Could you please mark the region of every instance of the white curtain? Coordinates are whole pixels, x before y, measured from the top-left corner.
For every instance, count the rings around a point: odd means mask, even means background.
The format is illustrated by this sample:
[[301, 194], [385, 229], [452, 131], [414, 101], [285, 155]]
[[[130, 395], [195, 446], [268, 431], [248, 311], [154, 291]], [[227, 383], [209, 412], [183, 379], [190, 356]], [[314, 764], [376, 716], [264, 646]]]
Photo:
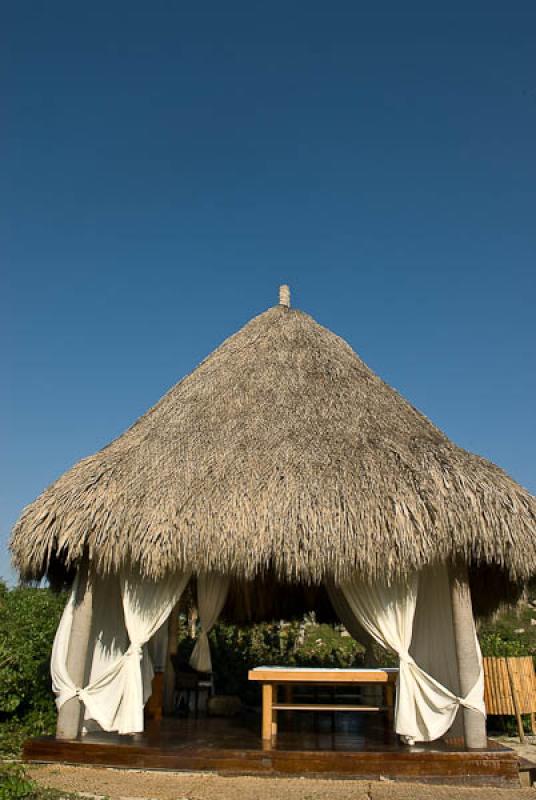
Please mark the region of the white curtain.
[[192, 667], [198, 671], [208, 673], [212, 671], [212, 663], [208, 635], [218, 618], [226, 600], [230, 580], [228, 576], [212, 573], [201, 573], [197, 579], [197, 601], [201, 628], [200, 633], [193, 650], [189, 662]]
[[[460, 690], [454, 631], [449, 577], [447, 568], [443, 563], [423, 569], [419, 574], [419, 583], [410, 654], [419, 666], [458, 698]], [[463, 718], [459, 707], [455, 721], [445, 735], [464, 737]], [[480, 650], [477, 643], [477, 652], [480, 660]]]
[[362, 627], [349, 605], [343, 593], [339, 590], [331, 583], [326, 583], [325, 586], [332, 606], [339, 619], [343, 624], [350, 635], [365, 648], [365, 662], [367, 666], [375, 666], [377, 662], [375, 656], [372, 645], [373, 640], [369, 633]]
[[[143, 706], [151, 691], [151, 683], [154, 673], [145, 645], [165, 621], [184, 590], [189, 578], [189, 573], [169, 574], [158, 582], [143, 578], [135, 571], [125, 571], [120, 574], [119, 580], [125, 627], [128, 635], [128, 645], [118, 637], [113, 644], [113, 652], [121, 654], [110, 663], [109, 655], [103, 653], [109, 645], [100, 638], [95, 649], [97, 657], [93, 664], [89, 685], [76, 688], [67, 672], [67, 657], [76, 596], [76, 583], [59, 625], [53, 647], [51, 665], [52, 682], [58, 709], [68, 700], [78, 695], [86, 707], [86, 715], [97, 723], [104, 731], [116, 731], [122, 734], [143, 732]], [[98, 578], [93, 591], [101, 593]]]
[[[395, 730], [410, 744], [420, 741], [432, 741], [444, 735], [452, 725], [460, 706], [471, 708], [485, 715], [483, 696], [483, 673], [480, 652], [475, 630], [475, 640], [481, 668], [479, 676], [474, 686], [464, 699], [457, 695], [457, 679], [451, 677], [450, 681], [453, 691], [423, 669], [415, 657], [428, 658], [430, 664], [439, 662], [433, 650], [445, 636], [440, 651], [452, 658], [455, 651], [453, 647], [452, 618], [445, 609], [451, 604], [445, 596], [446, 567], [435, 567], [440, 578], [434, 593], [434, 574], [427, 575], [427, 609], [423, 608], [415, 642], [414, 627], [420, 578], [417, 573], [402, 581], [393, 582], [390, 586], [379, 582], [370, 584], [356, 578], [342, 584], [339, 588], [358, 621], [379, 644], [397, 654], [400, 660], [395, 713]], [[422, 620], [429, 614], [435, 625], [425, 624]], [[452, 664], [444, 669], [444, 673], [452, 673]], [[428, 641], [421, 634], [427, 631]]]
[[[121, 658], [128, 648], [129, 640], [124, 618], [120, 579], [117, 572], [104, 577], [94, 576], [92, 619], [92, 625], [87, 660], [88, 676], [86, 671], [85, 684], [91, 685], [113, 665], [117, 660]], [[85, 707], [83, 732], [103, 729], [97, 721], [92, 718], [89, 709]]]

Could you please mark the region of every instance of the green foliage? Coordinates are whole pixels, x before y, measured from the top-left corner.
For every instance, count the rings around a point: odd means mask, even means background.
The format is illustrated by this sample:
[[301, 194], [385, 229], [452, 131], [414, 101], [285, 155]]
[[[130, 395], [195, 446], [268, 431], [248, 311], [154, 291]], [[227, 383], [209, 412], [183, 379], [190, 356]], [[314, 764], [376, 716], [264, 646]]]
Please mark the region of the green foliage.
[[24, 738], [52, 732], [55, 718], [54, 704], [51, 690], [49, 669], [51, 649], [55, 633], [66, 599], [64, 595], [57, 595], [47, 589], [21, 587], [10, 590], [0, 581], [0, 753], [15, 754]]
[[65, 601], [65, 596], [53, 594], [50, 590], [20, 587], [6, 592], [5, 585], [0, 593], [0, 714], [7, 716], [17, 712], [18, 716], [33, 711], [45, 711], [51, 708], [52, 697], [50, 689], [49, 662], [53, 639]]
[[0, 721], [0, 757], [19, 757], [24, 741], [29, 738], [52, 734], [55, 730], [56, 716], [55, 705], [46, 711], [32, 711], [23, 716], [13, 715], [9, 718]]
[[531, 604], [522, 604], [517, 607], [504, 609], [491, 620], [480, 625], [479, 632], [479, 638], [483, 656], [536, 656], [536, 626], [532, 622], [536, 617], [536, 608]]
[[0, 762], [0, 800], [67, 800], [76, 798], [79, 796], [67, 792], [44, 788], [37, 785], [36, 782], [28, 778], [22, 765], [14, 762]]
[[[362, 646], [349, 637], [343, 637], [340, 630], [328, 624], [316, 624], [312, 618], [305, 622], [301, 621], [264, 623], [240, 626], [220, 623], [215, 626], [210, 635], [213, 666], [217, 693], [239, 695], [245, 703], [258, 703], [258, 688], [247, 681], [248, 670], [261, 665], [296, 666], [321, 666], [346, 667], [364, 664]], [[187, 635], [185, 621], [181, 620], [179, 650], [184, 662], [188, 659], [194, 643]]]
[[23, 768], [20, 764], [0, 763], [0, 800], [22, 800], [33, 797], [36, 790], [35, 784], [26, 778], [24, 772]]
[[479, 638], [483, 656], [508, 657], [532, 655], [528, 650], [527, 645], [518, 639], [508, 638], [504, 638], [500, 633], [494, 632], [482, 632]]

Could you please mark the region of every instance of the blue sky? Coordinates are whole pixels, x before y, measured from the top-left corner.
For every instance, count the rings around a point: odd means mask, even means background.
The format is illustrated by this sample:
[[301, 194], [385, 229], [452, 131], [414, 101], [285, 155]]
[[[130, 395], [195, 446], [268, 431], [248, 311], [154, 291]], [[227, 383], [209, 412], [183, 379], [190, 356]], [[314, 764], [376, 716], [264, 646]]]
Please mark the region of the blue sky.
[[463, 3], [438, 12], [426, 4], [375, 4], [376, 14], [364, 3], [213, 3], [151, 2], [20, 2], [4, 7], [0, 41], [1, 124], [0, 157], [1, 339], [4, 387], [0, 395], [1, 452], [0, 499], [0, 574], [13, 580], [6, 548], [9, 531], [22, 507], [73, 463], [113, 439], [228, 335], [276, 301], [278, 284], [290, 283], [295, 304], [347, 339], [366, 362], [461, 445], [495, 461], [536, 493], [535, 353], [536, 225], [536, 10], [533, 4]]

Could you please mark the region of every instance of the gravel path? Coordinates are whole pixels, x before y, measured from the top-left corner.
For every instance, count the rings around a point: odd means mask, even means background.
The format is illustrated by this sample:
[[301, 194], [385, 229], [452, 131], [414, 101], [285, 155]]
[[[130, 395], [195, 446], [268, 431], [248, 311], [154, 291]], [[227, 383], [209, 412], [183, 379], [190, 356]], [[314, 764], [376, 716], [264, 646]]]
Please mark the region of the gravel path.
[[223, 777], [212, 774], [186, 773], [110, 769], [101, 767], [54, 765], [35, 765], [28, 768], [29, 774], [44, 786], [90, 795], [107, 796], [113, 800], [492, 800], [536, 800], [536, 790], [529, 788], [517, 789], [467, 788], [463, 787], [383, 782], [294, 778]]

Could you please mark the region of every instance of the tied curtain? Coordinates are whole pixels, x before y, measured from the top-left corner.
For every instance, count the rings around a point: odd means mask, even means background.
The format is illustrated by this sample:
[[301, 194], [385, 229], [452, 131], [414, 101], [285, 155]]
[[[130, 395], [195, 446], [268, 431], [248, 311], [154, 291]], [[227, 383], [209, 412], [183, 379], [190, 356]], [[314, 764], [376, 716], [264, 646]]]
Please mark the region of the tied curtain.
[[[77, 585], [76, 581], [60, 622], [53, 645], [51, 664], [52, 683], [58, 709], [72, 697], [78, 696], [84, 704], [87, 718], [95, 722], [105, 731], [116, 731], [121, 734], [142, 732], [144, 727], [143, 712], [144, 705], [151, 692], [151, 684], [154, 673], [146, 645], [163, 624], [184, 590], [190, 577], [189, 573], [170, 574], [156, 582], [142, 577], [138, 572], [131, 570], [119, 574], [119, 598], [113, 591], [113, 577], [98, 582], [95, 596], [108, 603], [108, 634], [113, 627], [115, 633], [109, 637], [102, 636], [106, 626], [97, 624], [91, 672], [88, 684], [83, 687], [75, 687], [67, 671], [67, 658], [74, 611]], [[106, 613], [106, 605], [100, 611]]]
[[218, 618], [224, 605], [227, 596], [230, 580], [228, 576], [215, 573], [201, 573], [197, 579], [197, 600], [201, 629], [189, 661], [190, 666], [200, 672], [208, 673], [212, 672], [212, 663], [208, 635]]
[[480, 649], [474, 632], [477, 651], [480, 662], [480, 672], [477, 681], [466, 697], [459, 697], [458, 680], [447, 568], [443, 565], [437, 565], [389, 585], [377, 583], [371, 584], [356, 578], [337, 587], [330, 586], [330, 594], [341, 593], [345, 601], [346, 611], [350, 611], [358, 622], [382, 647], [397, 654], [400, 662], [396, 696], [395, 719], [395, 730], [409, 745], [419, 741], [430, 741], [440, 738], [452, 727], [461, 705], [485, 714], [483, 691], [484, 682]]

